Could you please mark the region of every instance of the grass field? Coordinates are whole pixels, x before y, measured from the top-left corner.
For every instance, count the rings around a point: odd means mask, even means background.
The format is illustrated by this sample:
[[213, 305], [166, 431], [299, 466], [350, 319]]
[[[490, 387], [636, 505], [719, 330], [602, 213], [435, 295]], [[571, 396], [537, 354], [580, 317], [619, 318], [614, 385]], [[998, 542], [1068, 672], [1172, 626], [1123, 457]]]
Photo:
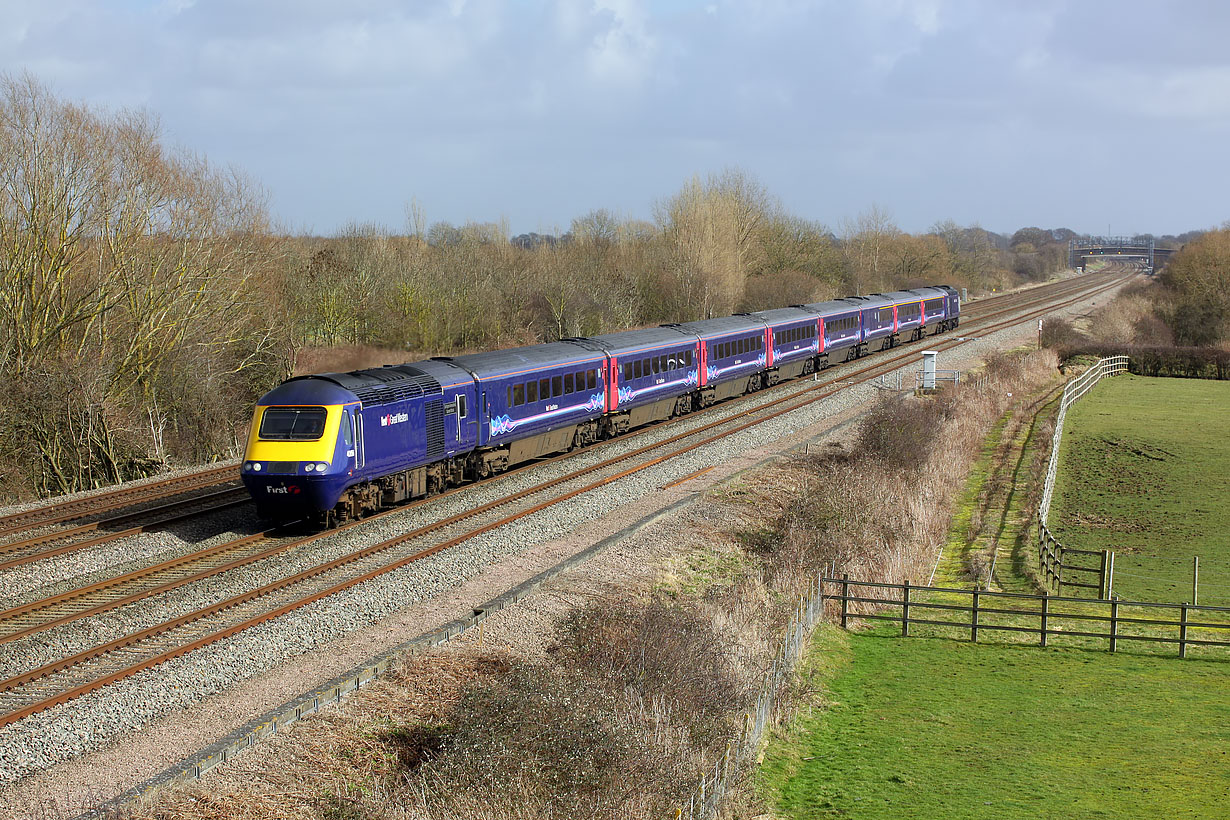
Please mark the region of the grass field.
[[1191, 601], [1192, 555], [1201, 556], [1201, 604], [1230, 605], [1230, 383], [1195, 379], [1151, 378], [1126, 375], [1103, 380], [1067, 413], [1057, 484], [1049, 523], [1059, 540], [1069, 547], [1116, 551], [1115, 593], [1128, 600]]
[[1081, 650], [978, 644], [931, 638], [899, 638], [880, 631], [852, 633], [825, 626], [817, 634], [808, 658], [830, 704], [797, 721], [788, 740], [772, 744], [761, 772], [761, 791], [782, 818], [1206, 818], [1223, 816], [1230, 785], [1230, 728], [1226, 721], [1226, 687], [1230, 677], [1226, 662], [1164, 659]]
[[[1121, 642], [1118, 654], [1106, 652], [1106, 640], [1054, 635], [1052, 648], [1039, 649], [1035, 635], [993, 632], [979, 643], [935, 637], [900, 638], [899, 626], [851, 632], [824, 626], [817, 634], [804, 664], [804, 675], [820, 695], [816, 706], [771, 743], [758, 779], [759, 793], [777, 818], [1203, 818], [1224, 816], [1230, 789], [1230, 725], [1226, 721], [1230, 666], [1222, 649], [1179, 660], [1172, 646]], [[1000, 561], [995, 585], [1014, 591], [1029, 590], [1022, 561], [1033, 560], [1032, 538], [1022, 536], [1028, 501], [983, 490], [1010, 468], [1015, 479], [1038, 447], [1049, 448], [1022, 418], [1002, 419], [988, 437], [986, 449], [974, 469], [937, 574], [936, 585], [969, 586], [961, 553], [981, 548], [982, 536], [967, 544], [980, 497], [1001, 512], [989, 529], [1018, 544], [1013, 561]], [[1177, 443], [1157, 433], [1155, 422], [1131, 433], [1101, 433], [1178, 453], [1201, 450], [1199, 465], [1224, 480], [1228, 470], [1212, 454], [1217, 433], [1211, 425]], [[1202, 394], [1199, 384], [1169, 382], [1170, 396], [1210, 411], [1209, 401], [1226, 406], [1230, 393]], [[1155, 405], [1158, 394], [1130, 382], [1155, 383], [1118, 376], [1103, 386], [1136, 389], [1128, 404]], [[916, 635], [951, 635], [960, 631], [926, 626], [913, 628]], [[998, 616], [994, 621], [1036, 627], [1036, 618]], [[967, 605], [968, 599], [936, 593], [916, 597]], [[1107, 407], [1091, 401], [1092, 418], [1104, 424]], [[1091, 482], [1099, 493], [1111, 483], [1104, 477]], [[1205, 495], [1194, 507], [1213, 509]], [[1101, 605], [1069, 604], [1076, 612]], [[1219, 526], [1216, 512], [1205, 527]]]

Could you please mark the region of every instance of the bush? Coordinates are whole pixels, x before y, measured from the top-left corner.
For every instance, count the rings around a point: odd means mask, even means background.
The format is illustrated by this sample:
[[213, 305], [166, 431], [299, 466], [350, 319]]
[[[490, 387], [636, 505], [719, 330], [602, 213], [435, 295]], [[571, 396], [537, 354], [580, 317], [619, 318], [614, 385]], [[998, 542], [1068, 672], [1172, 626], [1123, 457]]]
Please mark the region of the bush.
[[945, 420], [953, 413], [956, 391], [944, 390], [935, 395], [922, 397], [883, 396], [868, 414], [860, 426], [855, 448], [857, 452], [882, 461], [889, 467], [915, 472], [921, 469], [928, 459], [930, 451], [940, 434]]

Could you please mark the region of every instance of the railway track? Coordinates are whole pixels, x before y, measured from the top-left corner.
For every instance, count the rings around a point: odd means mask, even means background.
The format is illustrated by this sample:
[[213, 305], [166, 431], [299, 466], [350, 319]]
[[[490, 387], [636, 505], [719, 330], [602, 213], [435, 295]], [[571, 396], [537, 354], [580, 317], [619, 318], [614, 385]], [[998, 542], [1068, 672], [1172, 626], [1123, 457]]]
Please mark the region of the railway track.
[[[54, 530], [0, 543], [0, 571], [36, 561], [107, 543], [244, 503], [245, 497], [237, 488], [232, 492], [217, 489], [237, 481], [236, 468], [228, 465], [134, 487], [124, 487], [0, 517], [0, 539], [6, 539], [54, 526], [119, 511], [116, 515], [61, 530]], [[990, 306], [999, 312], [1039, 301], [1038, 288], [972, 302], [967, 310], [966, 322], [980, 320]], [[201, 490], [211, 491], [205, 496], [185, 498], [133, 511], [134, 506]], [[1053, 297], [1064, 289], [1079, 289], [1081, 277], [1047, 290]], [[152, 515], [154, 522], [124, 528], [124, 522]], [[197, 507], [198, 502], [206, 500], [217, 503]], [[92, 532], [105, 533], [90, 538]]]
[[[65, 529], [53, 531], [0, 544], [0, 571], [10, 569], [41, 560], [71, 553], [165, 527], [210, 513], [248, 504], [250, 499], [244, 487], [232, 487], [165, 503], [149, 508]], [[124, 527], [127, 522], [144, 518], [153, 519], [142, 523]]]
[[[775, 387], [772, 400], [754, 407], [727, 402], [710, 410], [735, 410], [732, 414], [578, 470], [364, 548], [152, 626], [0, 680], [0, 726], [111, 683], [407, 565], [459, 543], [728, 436], [833, 395], [843, 387], [836, 382], [868, 381], [918, 355], [913, 348], [877, 358], [856, 369], [827, 374], [823, 382], [787, 382]], [[366, 521], [333, 531], [300, 538], [276, 538], [269, 532], [230, 542], [171, 566], [169, 562], [0, 613], [0, 644], [173, 591], [196, 581], [337, 535]], [[1076, 301], [1119, 285], [1127, 277], [1086, 278], [1029, 299], [1016, 299], [976, 318], [976, 329], [985, 334], [1051, 311], [1054, 299]], [[935, 338], [931, 346], [943, 350], [962, 343], [951, 335]], [[992, 320], [1009, 313], [1024, 313], [997, 323]], [[399, 514], [404, 507], [372, 518]], [[697, 413], [676, 421], [696, 420]], [[630, 441], [627, 435], [610, 443]]]
[[0, 517], [0, 536], [81, 519], [196, 490], [212, 487], [238, 478], [238, 469], [235, 464], [206, 469], [188, 474], [135, 486], [123, 485], [104, 492], [57, 502]]

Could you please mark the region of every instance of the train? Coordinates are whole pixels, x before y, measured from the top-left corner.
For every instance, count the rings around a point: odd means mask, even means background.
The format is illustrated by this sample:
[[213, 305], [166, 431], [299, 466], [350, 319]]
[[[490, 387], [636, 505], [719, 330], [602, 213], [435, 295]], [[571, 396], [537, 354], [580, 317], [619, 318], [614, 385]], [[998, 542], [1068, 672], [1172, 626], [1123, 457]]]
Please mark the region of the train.
[[960, 299], [954, 287], [938, 285], [654, 327], [340, 373], [292, 377], [261, 397], [256, 405], [240, 473], [261, 517], [279, 523], [302, 521], [325, 528], [501, 472], [524, 462], [612, 438], [647, 424], [678, 416], [846, 361], [959, 327]]

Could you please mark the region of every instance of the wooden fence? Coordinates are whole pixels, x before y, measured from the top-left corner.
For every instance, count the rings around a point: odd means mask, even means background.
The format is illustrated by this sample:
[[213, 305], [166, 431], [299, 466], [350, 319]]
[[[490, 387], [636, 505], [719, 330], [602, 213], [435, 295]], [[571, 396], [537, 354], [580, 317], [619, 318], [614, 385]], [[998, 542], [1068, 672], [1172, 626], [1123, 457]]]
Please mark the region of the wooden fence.
[[1095, 597], [1099, 599], [1110, 599], [1112, 595], [1114, 553], [1106, 550], [1098, 551], [1077, 549], [1064, 546], [1054, 538], [1044, 525], [1040, 530], [1038, 550], [1039, 554], [1039, 572], [1046, 589], [1062, 593], [1065, 588], [1077, 590], [1093, 590], [1097, 595], [1091, 595], [1078, 592], [1074, 594], [1078, 597]]
[[[985, 591], [873, 582], [853, 581], [845, 574], [840, 578], [822, 578], [823, 598], [839, 606], [839, 624], [846, 629], [855, 620], [900, 622], [903, 637], [910, 635], [912, 624], [939, 627], [978, 642], [980, 632], [1003, 632], [1037, 636], [1040, 646], [1047, 646], [1053, 637], [1107, 640], [1111, 652], [1117, 651], [1121, 640], [1177, 645], [1179, 658], [1186, 658], [1190, 647], [1230, 647], [1230, 607], [1128, 601]], [[1178, 613], [1177, 619], [1162, 617], [1168, 610]], [[949, 613], [949, 619], [942, 619], [935, 613]]]

